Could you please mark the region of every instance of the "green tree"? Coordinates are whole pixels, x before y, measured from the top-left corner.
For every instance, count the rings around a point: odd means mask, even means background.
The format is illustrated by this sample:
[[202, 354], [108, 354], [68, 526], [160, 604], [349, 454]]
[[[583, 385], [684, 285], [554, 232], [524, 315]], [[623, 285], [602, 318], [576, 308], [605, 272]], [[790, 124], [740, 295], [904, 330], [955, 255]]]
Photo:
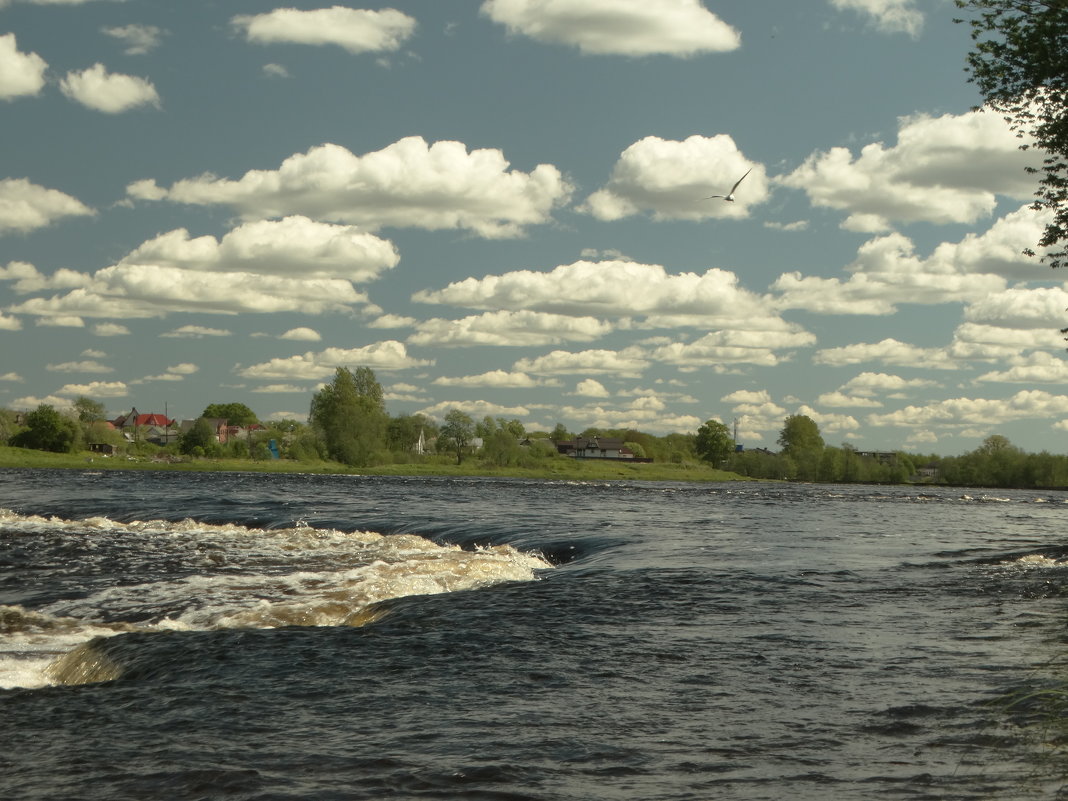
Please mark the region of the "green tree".
[[457, 464], [461, 464], [464, 451], [469, 447], [475, 432], [475, 423], [470, 416], [458, 409], [453, 409], [446, 414], [445, 421], [439, 430], [438, 443], [439, 448], [455, 453], [457, 460]]
[[202, 413], [201, 417], [212, 419], [225, 419], [228, 425], [246, 427], [251, 424], [255, 424], [259, 422], [255, 413], [246, 404], [235, 402], [230, 403], [214, 403], [207, 406]]
[[722, 465], [735, 450], [735, 443], [729, 428], [721, 422], [714, 420], [707, 420], [697, 431], [694, 445], [697, 456], [716, 467]]
[[483, 446], [482, 453], [487, 462], [497, 466], [513, 466], [517, 464], [523, 454], [522, 450], [517, 439], [508, 427], [499, 427], [483, 439]]
[[427, 442], [435, 435], [436, 427], [432, 421], [422, 414], [404, 414], [389, 419], [387, 427], [387, 442], [389, 450], [398, 453], [410, 453], [416, 447], [421, 433]]
[[363, 366], [354, 371], [338, 366], [333, 381], [313, 396], [308, 423], [321, 435], [330, 458], [350, 466], [366, 466], [372, 464], [376, 455], [385, 449], [388, 419], [384, 406], [383, 391], [372, 370]]
[[215, 429], [206, 417], [199, 417], [186, 432], [179, 436], [178, 443], [179, 453], [199, 456], [216, 455], [220, 449], [216, 437]]
[[12, 446], [61, 453], [75, 452], [80, 442], [80, 432], [77, 423], [72, 419], [61, 414], [52, 405], [42, 404], [26, 416], [26, 428], [13, 436], [9, 442]]
[[1068, 7], [1063, 0], [955, 0], [957, 7], [975, 12], [969, 21], [974, 48], [966, 59], [971, 81], [976, 84], [988, 107], [1004, 116], [1018, 136], [1031, 136], [1044, 155], [1042, 173], [1033, 208], [1052, 210], [1053, 218], [1044, 231], [1038, 246], [1051, 249], [1044, 257], [1053, 268], [1063, 265], [1068, 252], [1063, 243], [1068, 237], [1068, 71]]
[[91, 423], [106, 420], [106, 409], [104, 405], [85, 396], [79, 396], [74, 402], [74, 408], [78, 416], [78, 420], [83, 423]]
[[777, 443], [782, 447], [784, 456], [796, 466], [796, 477], [802, 480], [811, 481], [817, 479], [824, 446], [824, 442], [816, 422], [806, 415], [795, 414], [786, 418]]
[[558, 422], [552, 431], [549, 435], [549, 439], [556, 443], [567, 441], [573, 439], [572, 435], [564, 425]]

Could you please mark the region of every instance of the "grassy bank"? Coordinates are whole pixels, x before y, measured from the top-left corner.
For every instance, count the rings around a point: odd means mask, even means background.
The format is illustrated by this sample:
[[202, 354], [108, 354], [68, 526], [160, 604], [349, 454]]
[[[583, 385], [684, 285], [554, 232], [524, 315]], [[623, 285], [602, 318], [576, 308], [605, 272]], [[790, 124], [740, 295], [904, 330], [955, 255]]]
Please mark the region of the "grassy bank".
[[749, 480], [737, 474], [697, 464], [639, 463], [605, 460], [577, 460], [564, 457], [547, 459], [536, 468], [505, 468], [482, 465], [477, 458], [472, 458], [459, 465], [446, 461], [428, 461], [363, 468], [353, 468], [334, 462], [300, 462], [284, 460], [257, 461], [233, 459], [201, 459], [173, 462], [117, 457], [103, 457], [86, 452], [75, 454], [58, 454], [0, 445], [0, 468], [34, 468], [112, 470], [230, 471], [239, 472], [419, 476], [475, 476], [571, 480], [632, 480], [708, 482]]

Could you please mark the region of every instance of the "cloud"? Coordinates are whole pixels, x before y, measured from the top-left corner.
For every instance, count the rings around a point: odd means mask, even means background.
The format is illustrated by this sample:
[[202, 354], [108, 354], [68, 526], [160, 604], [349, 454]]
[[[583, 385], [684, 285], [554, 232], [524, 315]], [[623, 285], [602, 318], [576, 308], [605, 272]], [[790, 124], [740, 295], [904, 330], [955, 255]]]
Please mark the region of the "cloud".
[[159, 335], [164, 338], [194, 338], [198, 339], [206, 337], [222, 337], [231, 336], [233, 332], [223, 329], [217, 329], [203, 326], [193, 325], [186, 325], [166, 333]]
[[964, 311], [965, 319], [972, 322], [990, 323], [1005, 327], [1026, 328], [1044, 328], [1063, 327], [1066, 310], [1068, 306], [1068, 290], [1062, 287], [1036, 288], [1017, 287], [1007, 289], [971, 303]]
[[122, 26], [104, 27], [100, 30], [105, 34], [126, 43], [125, 55], [140, 55], [145, 54], [156, 48], [163, 33], [162, 29], [156, 26], [139, 24], [130, 24]]
[[984, 430], [989, 430], [1001, 424], [1018, 420], [1031, 419], [1047, 421], [1068, 414], [1068, 396], [1056, 395], [1040, 390], [1023, 390], [1007, 398], [974, 399], [970, 398], [957, 398], [935, 401], [926, 405], [910, 406], [884, 414], [872, 414], [867, 419], [868, 424], [875, 426], [894, 426], [926, 428], [936, 426], [952, 429], [974, 426]]
[[0, 35], [0, 100], [12, 100], [19, 97], [37, 95], [46, 83], [45, 75], [48, 64], [35, 53], [23, 53], [18, 50], [15, 33]]
[[814, 363], [835, 366], [843, 366], [868, 362], [873, 362], [891, 365], [933, 369], [956, 370], [962, 366], [947, 354], [944, 349], [918, 347], [901, 342], [893, 338], [887, 338], [877, 343], [861, 343], [817, 351], [813, 358]]
[[359, 157], [340, 145], [325, 144], [287, 158], [277, 170], [252, 170], [236, 181], [208, 175], [179, 181], [166, 191], [151, 181], [139, 181], [127, 187], [129, 197], [201, 205], [231, 205], [248, 219], [303, 215], [317, 219], [355, 224], [371, 230], [386, 226], [469, 230], [487, 239], [520, 236], [525, 226], [549, 222], [551, 209], [567, 201], [572, 189], [557, 168], [542, 163], [528, 174], [512, 170], [499, 149], [468, 150], [461, 142], [440, 141], [430, 145], [421, 137], [406, 137], [382, 149]]
[[1024, 352], [1038, 349], [1051, 350], [1060, 348], [1063, 343], [1057, 331], [1051, 328], [1015, 328], [965, 322], [955, 329], [952, 342], [945, 350], [950, 357], [959, 361], [983, 361], [1002, 364], [1019, 360]]
[[594, 315], [619, 323], [633, 316], [645, 328], [689, 326], [701, 328], [727, 328], [747, 330], [791, 330], [792, 326], [777, 316], [764, 299], [739, 286], [737, 276], [727, 270], [711, 269], [700, 275], [693, 273], [669, 274], [664, 267], [628, 261], [579, 261], [544, 272], [522, 270], [453, 282], [442, 290], [422, 290], [412, 294], [413, 301], [485, 310], [527, 310], [578, 316]]
[[167, 368], [163, 374], [152, 376], [147, 376], [140, 381], [135, 383], [142, 383], [150, 381], [182, 381], [187, 376], [192, 375], [199, 371], [199, 367], [191, 363], [181, 363]]
[[0, 311], [0, 331], [17, 331], [22, 329], [21, 321], [17, 318], [7, 316]]
[[813, 346], [816, 342], [815, 336], [795, 324], [779, 330], [752, 331], [738, 330], [723, 330], [709, 333], [692, 342], [684, 343], [676, 342], [656, 347], [649, 352], [649, 358], [659, 363], [673, 364], [683, 368], [710, 367], [719, 373], [733, 365], [748, 364], [762, 366], [775, 366], [790, 357], [780, 357], [775, 351]]
[[693, 432], [704, 422], [701, 418], [691, 415], [665, 413], [657, 404], [644, 399], [640, 402], [616, 408], [607, 408], [602, 405], [576, 406], [562, 406], [555, 410], [559, 418], [582, 421], [583, 427], [590, 427], [614, 429], [636, 429], [644, 432], [660, 434], [687, 431]]
[[297, 341], [321, 341], [321, 335], [313, 329], [306, 327], [299, 327], [290, 330], [279, 336], [279, 339]]
[[336, 5], [329, 8], [302, 10], [291, 8], [280, 8], [261, 14], [235, 16], [231, 21], [233, 26], [243, 31], [248, 41], [261, 44], [292, 43], [310, 45], [337, 45], [354, 54], [397, 50], [415, 32], [416, 19], [389, 7], [380, 11], [348, 8]]
[[272, 384], [251, 388], [249, 392], [261, 394], [288, 394], [307, 393], [307, 387], [288, 384]]
[[9, 373], [0, 374], [0, 381], [20, 383], [25, 380], [18, 373], [12, 372], [7, 372]]
[[595, 340], [611, 332], [613, 326], [591, 317], [575, 317], [531, 311], [500, 311], [454, 320], [436, 318], [417, 324], [415, 333], [406, 340], [413, 345], [433, 345], [441, 347], [480, 345], [505, 346], [536, 346], [556, 344], [572, 341], [586, 342]]
[[50, 395], [45, 397], [27, 396], [15, 399], [9, 404], [9, 408], [20, 410], [26, 410], [35, 408], [41, 405], [49, 405], [60, 411], [73, 409], [73, 402], [67, 398], [61, 397], [57, 395]]
[[169, 373], [181, 375], [190, 375], [199, 371], [199, 367], [197, 365], [190, 363], [181, 363], [167, 367], [167, 372]]
[[926, 379], [905, 379], [896, 375], [872, 372], [863, 372], [848, 381], [840, 387], [842, 391], [853, 395], [866, 397], [876, 395], [883, 397], [901, 397], [912, 390], [929, 388], [936, 386], [937, 382]]
[[95, 361], [87, 360], [78, 362], [66, 362], [58, 364], [46, 364], [46, 370], [53, 372], [68, 372], [109, 373], [114, 372], [114, 368]]
[[869, 240], [860, 247], [856, 259], [847, 268], [852, 274], [848, 280], [801, 275], [800, 271], [783, 274], [770, 287], [771, 291], [780, 293], [774, 304], [778, 309], [802, 309], [823, 314], [890, 315], [903, 303], [937, 304], [977, 300], [1004, 289], [1007, 281], [998, 275], [973, 273], [968, 270], [980, 265], [978, 261], [954, 259], [946, 250], [925, 260], [915, 256], [913, 242], [898, 232]]
[[105, 337], [130, 335], [130, 331], [126, 326], [114, 323], [99, 323], [94, 326], [92, 331], [95, 335]]
[[293, 216], [278, 220], [263, 220], [242, 224], [217, 240], [211, 236], [191, 237], [186, 229], [172, 230], [144, 243], [121, 260], [119, 266], [148, 265], [217, 273], [249, 273], [300, 278], [342, 279], [359, 282], [375, 280], [383, 271], [393, 268], [399, 261], [399, 254], [392, 243], [354, 227], [317, 222], [302, 216]]
[[92, 216], [95, 212], [75, 198], [60, 191], [39, 186], [24, 178], [0, 179], [0, 235], [9, 230], [25, 232], [44, 227], [61, 218], [69, 216]]
[[121, 381], [111, 382], [103, 382], [95, 381], [85, 384], [68, 384], [57, 390], [56, 394], [62, 396], [84, 396], [96, 398], [109, 398], [124, 397], [128, 395], [128, 385]]
[[893, 221], [945, 223], [973, 222], [994, 210], [997, 194], [1023, 199], [1033, 195], [1034, 179], [1025, 172], [1027, 167], [1041, 167], [1041, 157], [1033, 150], [1020, 150], [1021, 142], [998, 113], [974, 111], [959, 115], [946, 114], [940, 117], [921, 115], [900, 118], [897, 144], [890, 147], [878, 142], [865, 146], [856, 160], [847, 148], [839, 147], [810, 155], [801, 166], [778, 181], [786, 186], [803, 190], [813, 205], [849, 211], [843, 228], [871, 232], [889, 230]]
[[833, 413], [824, 413], [805, 405], [801, 405], [796, 413], [810, 417], [820, 428], [824, 433], [831, 434], [856, 431], [860, 428], [860, 424], [853, 416]]
[[149, 318], [180, 312], [204, 312], [221, 314], [291, 312], [310, 314], [345, 310], [368, 303], [366, 294], [355, 289], [351, 281], [370, 281], [397, 264], [399, 257], [393, 243], [353, 227], [320, 223], [300, 216], [242, 224], [219, 239], [211, 236], [192, 237], [185, 228], [163, 233], [134, 249], [117, 264], [90, 275], [61, 270], [47, 279], [29, 264], [14, 262], [0, 269], [0, 280], [14, 280], [17, 291], [25, 292], [76, 287], [69, 294], [29, 300], [10, 310], [43, 318], [74, 317]]
[[605, 398], [610, 397], [610, 393], [601, 383], [594, 379], [590, 378], [581, 381], [576, 385], [575, 394], [586, 397], [597, 398]]
[[524, 35], [541, 42], [578, 47], [582, 53], [636, 56], [660, 54], [685, 57], [705, 52], [722, 52], [737, 49], [741, 43], [739, 33], [703, 7], [699, 0], [565, 0], [485, 0], [480, 11], [495, 22], [506, 26], [510, 33]]
[[1053, 221], [1052, 210], [1035, 210], [1027, 205], [1000, 218], [982, 234], [969, 233], [958, 243], [944, 242], [939, 244], [924, 265], [935, 272], [955, 271], [964, 274], [994, 274], [1019, 281], [1028, 280], [1048, 280], [1051, 276], [1051, 269], [1037, 258], [1023, 254], [1025, 249], [1035, 249], [1037, 257], [1043, 255], [1043, 249], [1035, 247], [1047, 224]]
[[90, 109], [111, 114], [121, 113], [142, 105], [160, 106], [160, 99], [155, 88], [151, 82], [143, 78], [117, 73], [109, 73], [102, 64], [98, 63], [80, 72], [69, 71], [60, 83], [60, 88], [64, 95]]
[[539, 357], [519, 359], [513, 366], [514, 370], [542, 375], [583, 374], [592, 375], [610, 375], [629, 378], [638, 377], [651, 363], [641, 354], [633, 350], [618, 352], [607, 350], [591, 350], [575, 352], [555, 350]]
[[923, 13], [915, 8], [914, 0], [830, 0], [831, 4], [838, 9], [852, 9], [869, 16], [880, 31], [891, 33], [906, 33], [914, 38], [918, 36], [922, 30], [924, 19]]
[[[626, 148], [614, 166], [608, 184], [590, 195], [580, 209], [600, 220], [611, 221], [648, 212], [656, 220], [699, 220], [711, 218], [746, 218], [750, 207], [768, 198], [767, 179], [762, 166], [749, 161], [743, 156], [730, 136], [721, 134], [711, 137], [694, 135], [681, 142], [649, 135]], [[732, 203], [709, 197], [714, 194], [725, 194], [751, 168]]]
[[530, 415], [530, 409], [524, 406], [507, 406], [479, 399], [467, 399], [458, 401], [445, 401], [420, 409], [417, 413], [432, 418], [443, 418], [452, 410], [460, 410], [477, 420], [487, 416], [521, 418]]
[[431, 384], [442, 386], [486, 387], [497, 388], [531, 388], [545, 386], [559, 386], [560, 382], [554, 379], [534, 378], [522, 372], [510, 372], [502, 370], [494, 370], [482, 374], [460, 377], [452, 377], [442, 376], [434, 379]]
[[263, 72], [266, 76], [276, 78], [287, 78], [291, 77], [287, 68], [283, 65], [275, 63], [268, 63], [263, 66]]
[[987, 372], [975, 379], [977, 383], [1017, 383], [1028, 384], [1047, 383], [1064, 384], [1068, 379], [1068, 362], [1063, 357], [1046, 352], [1038, 351], [1028, 355], [1007, 370]]
[[874, 408], [883, 407], [882, 403], [871, 398], [867, 397], [849, 395], [839, 390], [822, 394], [818, 397], [817, 401], [820, 405], [837, 408], [859, 407]]
[[242, 377], [290, 380], [317, 380], [327, 378], [334, 374], [337, 367], [364, 366], [379, 370], [395, 370], [434, 365], [433, 360], [421, 360], [410, 356], [403, 343], [391, 340], [353, 349], [331, 348], [318, 352], [307, 352], [303, 355], [272, 359], [264, 363], [241, 368], [239, 373]]
[[218, 240], [211, 236], [191, 237], [185, 229], [172, 230], [142, 244], [116, 264], [89, 275], [61, 271], [47, 280], [30, 265], [15, 262], [0, 270], [0, 280], [13, 278], [24, 291], [76, 287], [69, 293], [48, 298], [32, 298], [8, 310], [45, 319], [93, 317], [128, 318], [164, 317], [177, 312], [202, 312], [222, 314], [296, 312], [307, 314], [350, 310], [354, 306], [369, 303], [366, 294], [355, 289], [352, 280], [372, 280], [400, 259], [392, 243], [350, 227], [315, 222], [301, 216], [275, 221], [259, 221], [241, 225]]
[[63, 268], [57, 271], [51, 276], [47, 276], [39, 272], [31, 263], [17, 262], [11, 262], [5, 267], [0, 267], [0, 281], [13, 281], [12, 288], [16, 293], [25, 294], [48, 289], [59, 289], [83, 286], [87, 283], [87, 275]]
[[368, 323], [368, 327], [373, 328], [390, 329], [414, 327], [418, 322], [417, 318], [392, 314], [383, 314]]

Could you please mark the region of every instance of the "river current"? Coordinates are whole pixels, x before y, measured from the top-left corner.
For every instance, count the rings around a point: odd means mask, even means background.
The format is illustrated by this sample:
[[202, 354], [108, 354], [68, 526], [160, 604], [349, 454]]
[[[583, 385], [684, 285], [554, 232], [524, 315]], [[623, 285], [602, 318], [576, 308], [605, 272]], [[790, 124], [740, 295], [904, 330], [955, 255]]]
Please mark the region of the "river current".
[[1068, 770], [1060, 688], [1067, 675], [1064, 595], [1068, 580], [1068, 494], [935, 488], [738, 483], [704, 484], [104, 471], [0, 470], [0, 797], [14, 801], [244, 799], [723, 799], [812, 801], [877, 799], [1060, 799]]

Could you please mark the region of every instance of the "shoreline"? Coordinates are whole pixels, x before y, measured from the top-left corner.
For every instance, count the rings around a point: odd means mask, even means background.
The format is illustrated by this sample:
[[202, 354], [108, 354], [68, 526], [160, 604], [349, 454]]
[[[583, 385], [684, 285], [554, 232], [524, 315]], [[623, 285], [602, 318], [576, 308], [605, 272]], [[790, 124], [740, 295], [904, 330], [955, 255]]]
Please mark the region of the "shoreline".
[[200, 459], [188, 461], [172, 461], [101, 456], [87, 452], [76, 454], [58, 454], [0, 445], [0, 469], [115, 470], [138, 471], [235, 472], [311, 474], [323, 475], [476, 477], [575, 480], [628, 480], [692, 482], [699, 483], [758, 480], [703, 465], [645, 462], [628, 464], [626, 460], [603, 460], [547, 459], [544, 467], [533, 468], [484, 466], [474, 459], [459, 465], [434, 462], [417, 462], [356, 468], [333, 462], [298, 462], [287, 460], [258, 461], [235, 459]]

